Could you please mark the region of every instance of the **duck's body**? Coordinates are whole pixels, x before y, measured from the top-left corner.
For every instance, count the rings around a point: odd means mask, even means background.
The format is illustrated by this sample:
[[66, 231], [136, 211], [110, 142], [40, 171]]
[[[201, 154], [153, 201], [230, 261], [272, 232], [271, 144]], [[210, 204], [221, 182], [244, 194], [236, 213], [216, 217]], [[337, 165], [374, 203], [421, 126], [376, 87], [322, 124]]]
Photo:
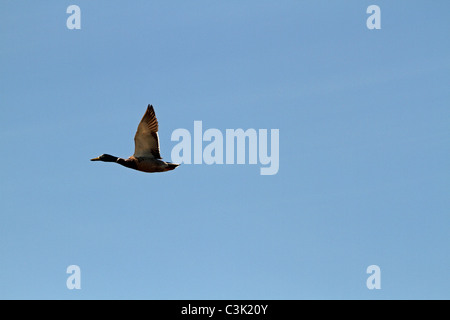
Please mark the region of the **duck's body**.
[[127, 159], [118, 158], [117, 163], [118, 163], [129, 168], [135, 169], [139, 171], [148, 172], [163, 172], [172, 170], [176, 168], [179, 164], [168, 163], [159, 159], [140, 157], [142, 158], [137, 158], [132, 156]]
[[91, 161], [115, 162], [129, 168], [144, 172], [163, 172], [173, 170], [179, 165], [163, 161], [160, 155], [158, 131], [158, 124], [152, 104], [148, 106], [147, 110], [139, 124], [134, 140], [135, 140], [135, 151], [134, 155], [126, 159], [104, 154], [96, 158], [91, 159]]

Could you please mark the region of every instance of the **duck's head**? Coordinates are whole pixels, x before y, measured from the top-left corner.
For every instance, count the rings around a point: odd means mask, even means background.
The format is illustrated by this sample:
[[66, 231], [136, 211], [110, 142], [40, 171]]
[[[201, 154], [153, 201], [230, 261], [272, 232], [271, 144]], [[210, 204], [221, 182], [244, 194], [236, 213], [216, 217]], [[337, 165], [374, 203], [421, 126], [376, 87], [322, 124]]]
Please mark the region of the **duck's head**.
[[112, 162], [116, 162], [116, 161], [118, 158], [108, 154], [103, 154], [96, 158], [90, 159], [91, 161], [95, 161]]

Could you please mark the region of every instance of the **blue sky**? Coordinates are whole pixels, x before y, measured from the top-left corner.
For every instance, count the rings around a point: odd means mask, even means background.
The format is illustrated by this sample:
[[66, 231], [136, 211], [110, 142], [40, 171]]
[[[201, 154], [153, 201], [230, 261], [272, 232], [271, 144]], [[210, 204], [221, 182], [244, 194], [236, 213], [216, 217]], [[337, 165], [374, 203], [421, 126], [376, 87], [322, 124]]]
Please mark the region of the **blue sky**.
[[[444, 299], [450, 299], [449, 177], [450, 26], [448, 1], [318, 1], [102, 1], [4, 1], [0, 1], [0, 143], [2, 154], [0, 161], [0, 299]], [[204, 129], [280, 129], [280, 170], [275, 176], [260, 176], [260, 165], [185, 165], [165, 174], [146, 174], [108, 163], [89, 162], [90, 158], [106, 153], [128, 158], [134, 152], [133, 135], [148, 103], [153, 104], [158, 118], [162, 158], [169, 161], [172, 148], [171, 133], [178, 128], [193, 130], [194, 120], [202, 120]], [[66, 29], [66, 8], [73, 3], [81, 8], [81, 30]], [[66, 267], [75, 264], [81, 268], [81, 290], [66, 289]], [[367, 8], [374, 3], [381, 7], [381, 30], [366, 29]], [[366, 268], [375, 264], [381, 268], [381, 290], [368, 290]]]

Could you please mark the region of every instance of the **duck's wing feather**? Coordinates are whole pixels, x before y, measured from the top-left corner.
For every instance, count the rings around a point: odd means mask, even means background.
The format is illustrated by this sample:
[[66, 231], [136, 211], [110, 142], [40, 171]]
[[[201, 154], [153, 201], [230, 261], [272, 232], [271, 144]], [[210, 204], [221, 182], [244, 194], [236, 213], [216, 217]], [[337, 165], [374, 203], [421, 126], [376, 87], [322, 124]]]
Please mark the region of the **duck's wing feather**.
[[152, 105], [148, 105], [146, 112], [143, 117], [138, 126], [137, 131], [134, 138], [135, 142], [135, 148], [134, 157], [138, 158], [141, 157], [152, 157], [156, 159], [162, 159], [160, 155], [159, 139], [158, 134], [158, 122]]

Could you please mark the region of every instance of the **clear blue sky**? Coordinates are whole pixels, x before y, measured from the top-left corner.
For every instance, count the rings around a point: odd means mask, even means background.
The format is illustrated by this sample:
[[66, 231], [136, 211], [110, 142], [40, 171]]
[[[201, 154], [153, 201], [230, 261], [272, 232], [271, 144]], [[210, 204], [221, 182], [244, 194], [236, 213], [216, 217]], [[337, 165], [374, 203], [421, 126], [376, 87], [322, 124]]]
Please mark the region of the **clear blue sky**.
[[[202, 1], [0, 1], [0, 182], [0, 299], [450, 299], [450, 200], [449, 148], [450, 142], [450, 1], [443, 1]], [[146, 174], [108, 163], [89, 162], [90, 158], [106, 153], [128, 158], [134, 152], [133, 135], [148, 103], [154, 105], [160, 126], [161, 155], [169, 161], [174, 145], [169, 136], [177, 128], [193, 129], [194, 120], [202, 120], [204, 129], [280, 129], [280, 168], [277, 175], [261, 176], [260, 165], [182, 165], [170, 173]], [[66, 268], [73, 263], [81, 268], [81, 290], [66, 289]], [[366, 267], [375, 264], [381, 268], [381, 290], [366, 289]], [[381, 30], [366, 29], [367, 8], [374, 3], [381, 7]], [[72, 3], [81, 7], [81, 30], [66, 29], [67, 9]]]

